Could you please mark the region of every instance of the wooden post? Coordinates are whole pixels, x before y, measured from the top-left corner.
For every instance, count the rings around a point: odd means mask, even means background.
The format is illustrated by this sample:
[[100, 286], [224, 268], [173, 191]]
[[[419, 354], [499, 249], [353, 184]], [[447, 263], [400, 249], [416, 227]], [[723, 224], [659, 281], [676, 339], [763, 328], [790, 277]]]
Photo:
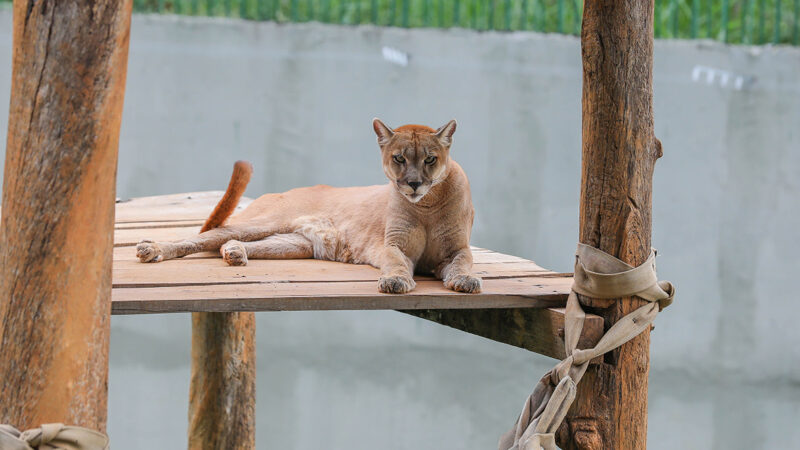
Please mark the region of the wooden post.
[[[583, 156], [580, 207], [580, 242], [594, 246], [634, 266], [643, 263], [649, 255], [651, 244], [651, 202], [652, 176], [655, 162], [661, 155], [661, 145], [654, 136], [652, 102], [653, 0], [585, 1], [582, 32], [583, 78]], [[590, 368], [579, 385], [577, 397], [556, 438], [563, 449], [646, 449], [647, 387], [649, 367], [649, 329], [606, 357], [605, 363]], [[607, 327], [645, 302], [639, 299], [626, 298], [615, 301], [581, 298], [588, 311], [605, 317]]]
[[254, 449], [255, 445], [255, 320], [253, 312], [220, 313], [216, 312], [192, 313], [192, 361], [189, 416], [189, 449]]
[[19, 1], [14, 2], [12, 84], [0, 230], [0, 422], [26, 429], [50, 422], [60, 422], [105, 431], [107, 410], [108, 341], [110, 318], [111, 271], [117, 153], [126, 74], [131, 7], [131, 1]]

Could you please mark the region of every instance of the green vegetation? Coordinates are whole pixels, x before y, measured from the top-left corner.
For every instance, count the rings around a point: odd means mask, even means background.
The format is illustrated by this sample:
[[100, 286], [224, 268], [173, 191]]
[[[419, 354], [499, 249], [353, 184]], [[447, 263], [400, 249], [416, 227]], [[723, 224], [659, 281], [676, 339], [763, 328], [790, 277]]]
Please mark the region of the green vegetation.
[[[579, 0], [134, 0], [134, 11], [139, 12], [184, 14], [189, 15], [238, 17], [250, 20], [289, 22], [315, 21], [340, 24], [374, 24], [387, 26], [448, 28], [457, 27], [485, 30], [530, 30], [571, 34], [579, 34], [583, 2]], [[657, 38], [709, 38], [725, 42], [747, 44], [786, 43], [800, 45], [800, 0], [655, 0], [655, 34]]]
[[655, 0], [655, 33], [657, 37], [674, 38], [709, 38], [726, 42], [748, 44], [785, 43], [800, 44], [798, 33], [798, 21], [800, 21], [800, 0]]

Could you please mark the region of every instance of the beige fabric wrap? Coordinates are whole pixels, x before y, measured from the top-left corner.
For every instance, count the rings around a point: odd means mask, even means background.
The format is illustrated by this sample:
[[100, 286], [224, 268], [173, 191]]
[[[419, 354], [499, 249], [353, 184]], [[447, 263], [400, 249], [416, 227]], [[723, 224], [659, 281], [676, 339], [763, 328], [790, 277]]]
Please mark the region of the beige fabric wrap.
[[45, 424], [38, 428], [28, 430], [21, 432], [10, 425], [0, 424], [0, 449], [5, 450], [107, 450], [109, 446], [109, 440], [107, 436], [96, 431], [80, 427], [68, 426], [58, 423]]
[[[576, 395], [576, 385], [584, 374], [591, 360], [620, 346], [645, 330], [652, 322], [660, 310], [671, 304], [675, 293], [675, 288], [671, 283], [657, 280], [655, 264], [656, 251], [652, 251], [646, 262], [635, 268], [600, 250], [580, 243], [576, 253], [575, 273], [572, 289], [568, 298], [565, 317], [565, 345], [567, 357], [541, 378], [533, 392], [526, 400], [516, 425], [500, 438], [498, 450], [556, 450], [555, 433], [563, 420]], [[578, 300], [577, 294], [604, 299], [637, 296], [649, 302], [616, 322], [593, 348], [580, 350], [576, 349], [586, 315]]]

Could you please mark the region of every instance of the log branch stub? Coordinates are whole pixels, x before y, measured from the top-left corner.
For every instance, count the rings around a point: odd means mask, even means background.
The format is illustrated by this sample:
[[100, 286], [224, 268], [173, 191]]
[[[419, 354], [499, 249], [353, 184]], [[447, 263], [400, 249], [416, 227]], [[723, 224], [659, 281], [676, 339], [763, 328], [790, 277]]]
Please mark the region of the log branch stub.
[[14, 1], [12, 75], [0, 232], [0, 421], [26, 430], [53, 421], [105, 431], [107, 410], [108, 343], [111, 303], [111, 281], [117, 153], [126, 75], [132, 1], [21, 1]]

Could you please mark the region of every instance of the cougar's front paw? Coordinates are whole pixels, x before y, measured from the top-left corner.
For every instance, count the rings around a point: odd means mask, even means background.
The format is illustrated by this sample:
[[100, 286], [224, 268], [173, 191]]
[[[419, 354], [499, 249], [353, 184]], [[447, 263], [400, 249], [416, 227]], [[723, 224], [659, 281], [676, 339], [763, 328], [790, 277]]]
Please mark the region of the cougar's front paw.
[[136, 251], [136, 256], [139, 258], [140, 262], [159, 262], [163, 260], [163, 253], [160, 247], [154, 242], [150, 240], [142, 240], [137, 244]]
[[224, 261], [231, 266], [246, 266], [248, 261], [246, 251], [242, 243], [238, 241], [232, 240], [229, 241], [220, 248], [220, 251]]
[[456, 275], [451, 278], [443, 282], [446, 288], [459, 292], [468, 293], [477, 293], [481, 292], [482, 282], [480, 278], [470, 275]]
[[388, 293], [399, 294], [406, 293], [414, 289], [415, 283], [412, 278], [403, 276], [393, 276], [389, 277], [380, 277], [379, 282], [379, 291], [383, 293]]

